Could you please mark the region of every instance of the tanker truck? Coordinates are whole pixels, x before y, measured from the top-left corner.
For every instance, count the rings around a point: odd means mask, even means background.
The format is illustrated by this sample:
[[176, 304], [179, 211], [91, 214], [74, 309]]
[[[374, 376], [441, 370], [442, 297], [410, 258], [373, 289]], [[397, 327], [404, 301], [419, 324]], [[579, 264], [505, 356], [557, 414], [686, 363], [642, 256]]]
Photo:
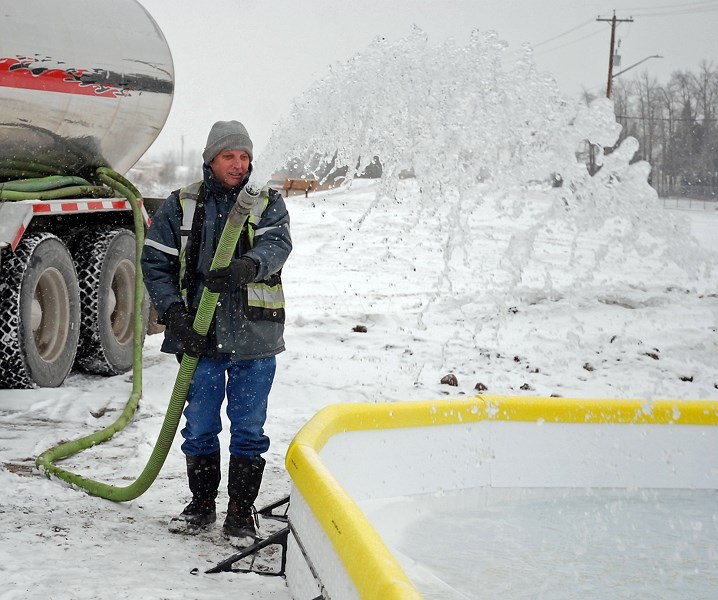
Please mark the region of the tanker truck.
[[[0, 23], [0, 388], [55, 387], [61, 385], [73, 368], [108, 376], [130, 370], [133, 360], [135, 273], [135, 227], [131, 203], [98, 181], [98, 168], [108, 167], [121, 176], [130, 169], [155, 140], [169, 115], [174, 89], [174, 70], [169, 46], [155, 21], [136, 0], [101, 0], [61, 2], [54, 0], [0, 0], [2, 19]], [[70, 187], [59, 190], [57, 199], [45, 199], [37, 190], [69, 181]], [[144, 206], [139, 206], [146, 226], [149, 218]], [[7, 190], [26, 190], [19, 199]]]

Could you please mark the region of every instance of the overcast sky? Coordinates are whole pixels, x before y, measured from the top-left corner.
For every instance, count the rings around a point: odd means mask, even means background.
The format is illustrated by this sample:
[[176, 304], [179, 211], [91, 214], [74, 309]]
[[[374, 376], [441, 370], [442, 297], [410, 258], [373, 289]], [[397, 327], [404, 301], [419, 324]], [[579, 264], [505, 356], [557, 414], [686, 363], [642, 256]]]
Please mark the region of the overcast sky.
[[158, 157], [169, 151], [183, 151], [187, 163], [191, 149], [202, 150], [211, 124], [217, 120], [239, 119], [246, 125], [255, 144], [255, 153], [260, 153], [277, 121], [290, 110], [291, 100], [328, 72], [329, 65], [346, 61], [380, 35], [395, 41], [408, 35], [413, 24], [426, 31], [432, 44], [451, 37], [464, 46], [472, 30], [493, 30], [509, 44], [509, 52], [519, 50], [524, 41], [534, 45], [537, 68], [551, 73], [565, 94], [578, 95], [583, 89], [605, 94], [611, 25], [596, 18], [611, 18], [614, 8], [618, 19], [634, 18], [632, 23], [621, 23], [616, 29], [623, 69], [652, 55], [663, 55], [661, 59], [649, 59], [623, 76], [636, 77], [645, 71], [664, 83], [675, 70], [697, 70], [704, 59], [718, 64], [718, 0], [510, 0], [368, 0], [339, 2], [330, 0], [214, 0], [210, 3], [158, 0], [140, 0], [162, 29], [169, 44], [175, 65], [176, 87], [172, 110], [162, 133], [147, 154]]

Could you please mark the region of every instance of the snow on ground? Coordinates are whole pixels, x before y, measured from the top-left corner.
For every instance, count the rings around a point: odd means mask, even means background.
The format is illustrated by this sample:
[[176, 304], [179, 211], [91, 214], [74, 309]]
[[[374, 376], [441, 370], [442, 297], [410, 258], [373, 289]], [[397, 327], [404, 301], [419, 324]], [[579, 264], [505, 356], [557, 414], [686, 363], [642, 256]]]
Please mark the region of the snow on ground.
[[[528, 52], [511, 71], [501, 71], [502, 43], [491, 33], [473, 36], [469, 47], [432, 48], [418, 31], [395, 45], [379, 39], [365, 54], [333, 72], [296, 110], [269, 149], [265, 165], [276, 165], [307, 148], [320, 148], [346, 165], [379, 152], [386, 170], [382, 182], [355, 180], [351, 187], [289, 199], [294, 249], [284, 271], [287, 308], [286, 352], [280, 355], [266, 430], [272, 441], [258, 506], [286, 497], [291, 486], [282, 462], [289, 443], [301, 426], [324, 405], [346, 402], [384, 402], [474, 395], [479, 386], [492, 394], [608, 398], [718, 399], [718, 276], [712, 268], [718, 255], [718, 212], [665, 209], [646, 182], [649, 165], [631, 162], [636, 141], [628, 139], [610, 155], [599, 150], [614, 144], [618, 131], [609, 102], [576, 108], [562, 100], [550, 78], [535, 72]], [[139, 499], [118, 505], [40, 476], [33, 460], [54, 444], [93, 433], [115, 421], [131, 394], [130, 374], [109, 378], [72, 374], [60, 389], [0, 391], [0, 599], [195, 598], [238, 597], [289, 600], [283, 580], [242, 573], [207, 575], [204, 571], [233, 552], [217, 531], [191, 539], [169, 534], [165, 525], [189, 500], [178, 438], [156, 482]], [[160, 336], [151, 336], [144, 347], [144, 396], [134, 420], [111, 441], [64, 460], [62, 467], [98, 481], [125, 486], [140, 474], [156, 442], [178, 367], [174, 358], [159, 353]], [[591, 177], [575, 153], [585, 138], [597, 144], [599, 172]], [[564, 187], [552, 188], [546, 182], [556, 171], [563, 176]], [[400, 170], [413, 167], [417, 179], [398, 180]], [[449, 374], [456, 376], [456, 387], [440, 383]], [[219, 521], [227, 496], [221, 490]]]

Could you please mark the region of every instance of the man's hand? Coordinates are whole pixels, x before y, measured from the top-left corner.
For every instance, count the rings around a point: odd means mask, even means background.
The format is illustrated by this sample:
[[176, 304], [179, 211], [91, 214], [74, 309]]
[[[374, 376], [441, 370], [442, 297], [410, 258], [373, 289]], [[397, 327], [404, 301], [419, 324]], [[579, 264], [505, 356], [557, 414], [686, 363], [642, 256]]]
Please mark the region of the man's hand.
[[194, 319], [182, 303], [174, 303], [166, 311], [163, 319], [170, 333], [175, 336], [182, 345], [185, 353], [189, 354], [196, 357], [208, 354], [210, 349], [208, 338], [195, 331], [193, 325]]
[[205, 285], [209, 291], [217, 293], [233, 290], [241, 286], [253, 281], [257, 274], [257, 264], [249, 257], [243, 256], [238, 259], [232, 260], [228, 267], [211, 270], [208, 275], [205, 281]]

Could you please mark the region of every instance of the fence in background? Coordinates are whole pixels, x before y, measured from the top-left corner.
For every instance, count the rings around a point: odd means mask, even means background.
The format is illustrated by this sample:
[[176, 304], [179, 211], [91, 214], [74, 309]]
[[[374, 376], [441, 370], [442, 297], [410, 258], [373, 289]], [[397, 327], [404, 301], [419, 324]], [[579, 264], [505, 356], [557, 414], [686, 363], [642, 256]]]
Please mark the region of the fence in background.
[[674, 196], [670, 197], [663, 197], [662, 199], [664, 208], [675, 208], [689, 210], [718, 210], [718, 198], [699, 198], [679, 197]]

